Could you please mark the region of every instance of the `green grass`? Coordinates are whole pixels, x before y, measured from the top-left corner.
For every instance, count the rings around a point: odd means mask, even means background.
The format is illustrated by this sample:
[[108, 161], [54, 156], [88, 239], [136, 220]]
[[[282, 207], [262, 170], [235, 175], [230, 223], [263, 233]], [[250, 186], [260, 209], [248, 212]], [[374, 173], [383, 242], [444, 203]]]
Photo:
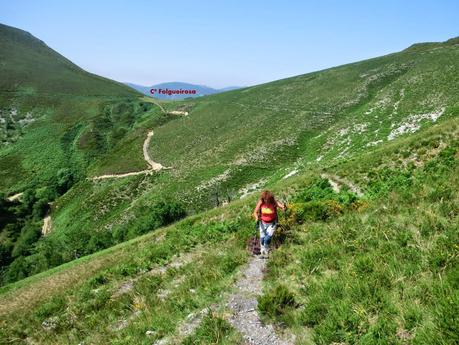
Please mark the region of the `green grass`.
[[[63, 262], [68, 263], [0, 288], [1, 342], [146, 344], [177, 333], [176, 327], [190, 315], [212, 304], [232, 286], [237, 269], [248, 259], [243, 247], [254, 226], [249, 217], [255, 201], [255, 194], [238, 201], [244, 187], [260, 182], [257, 188], [269, 188], [292, 206], [284, 221], [290, 236], [270, 259], [260, 310], [264, 319], [298, 334], [297, 343], [416, 344], [447, 344], [457, 342], [457, 219], [458, 60], [457, 38], [443, 43], [417, 45], [401, 52], [270, 83], [191, 100], [159, 103], [166, 110], [118, 83], [87, 73], [24, 32], [1, 25], [0, 29], [1, 56], [11, 62], [0, 84], [0, 116], [10, 118], [0, 130], [0, 191], [7, 194], [23, 191], [28, 195], [41, 195], [58, 185], [63, 171], [71, 175], [72, 186], [49, 199], [37, 197], [36, 204], [52, 201], [53, 232], [27, 247], [31, 255], [14, 258], [28, 265], [25, 275], [39, 272]], [[241, 339], [225, 320], [225, 313], [208, 314], [193, 334], [183, 340], [184, 344], [239, 343]], [[86, 177], [145, 169], [141, 146], [149, 128], [155, 133], [149, 150], [154, 160], [173, 168], [150, 176], [92, 182]], [[149, 217], [156, 212], [159, 200], [184, 205], [192, 217], [119, 245], [115, 243], [157, 228]], [[23, 230], [38, 225], [33, 204], [24, 214], [25, 202], [7, 206], [17, 211], [17, 233], [2, 231], [2, 242], [24, 242]], [[357, 184], [365, 193], [360, 199], [345, 189], [336, 194], [320, 176], [323, 171]], [[162, 274], [147, 276], [144, 272], [170, 263], [175, 254], [195, 253], [191, 262]], [[111, 298], [114, 290], [131, 278], [134, 288], [119, 298]], [[187, 118], [166, 114], [170, 110], [188, 111]], [[121, 320], [128, 320], [125, 328], [113, 330]], [[210, 209], [230, 199], [229, 206]], [[402, 133], [409, 126], [420, 133]], [[297, 171], [295, 176], [283, 179], [290, 171]], [[29, 113], [34, 122], [24, 124]]]
[[[10, 314], [12, 310], [2, 309], [9, 314], [7, 322], [13, 327], [2, 331], [3, 340], [21, 338], [40, 327], [44, 320], [50, 320], [54, 327], [51, 332], [45, 332], [37, 340], [41, 342], [64, 342], [68, 339], [81, 342], [86, 338], [92, 342], [104, 343], [114, 342], [138, 344], [146, 342], [145, 332], [153, 328], [157, 337], [162, 337], [174, 333], [176, 325], [190, 313], [195, 312], [212, 303], [218, 302], [219, 294], [230, 286], [237, 267], [246, 261], [244, 232], [235, 233], [244, 222], [236, 221], [206, 223], [198, 219], [191, 219], [169, 228], [161, 241], [149, 236], [145, 237], [143, 243], [135, 253], [131, 252], [121, 261], [112, 261], [111, 265], [73, 286], [55, 291], [54, 297], [50, 299], [44, 296], [21, 306], [17, 304], [15, 309], [22, 309], [22, 320], [17, 323], [12, 321], [17, 317], [17, 313]], [[187, 251], [192, 253], [192, 261], [179, 268], [172, 268], [165, 274], [144, 274], [149, 270], [167, 263], [178, 252], [185, 256]], [[111, 297], [121, 284], [132, 277], [137, 277], [133, 290], [117, 298]], [[112, 329], [120, 319], [127, 318], [139, 309], [143, 313], [126, 328], [120, 331]], [[18, 282], [14, 292], [21, 294], [27, 293], [27, 287]], [[158, 298], [159, 289], [167, 289], [169, 293], [166, 298]], [[32, 306], [35, 311], [33, 315], [21, 308]], [[41, 279], [48, 280], [52, 288], [53, 276], [42, 276]], [[2, 296], [14, 296], [13, 289]], [[219, 322], [213, 332], [219, 333], [218, 327], [223, 327]], [[104, 255], [109, 256], [114, 254], [111, 249]], [[199, 337], [205, 337], [205, 328]], [[135, 245], [131, 244], [122, 244], [122, 247]], [[25, 329], [23, 321], [29, 324]], [[70, 280], [71, 274], [64, 277]], [[190, 295], [191, 288], [194, 292]]]
[[[166, 111], [182, 109], [190, 112], [187, 118], [164, 114], [160, 107], [144, 97], [135, 99], [127, 97], [51, 96], [44, 98], [38, 94], [17, 99], [20, 112], [29, 111], [46, 114], [24, 129], [24, 133], [14, 144], [0, 148], [0, 163], [3, 184], [0, 189], [7, 194], [31, 188], [39, 188], [53, 180], [60, 169], [70, 169], [77, 182], [68, 194], [57, 200], [51, 211], [54, 222], [52, 237], [69, 252], [88, 253], [85, 249], [72, 244], [72, 238], [78, 238], [81, 230], [98, 237], [109, 229], [122, 233], [131, 219], [140, 219], [148, 214], [153, 200], [171, 199], [185, 204], [189, 213], [196, 213], [240, 196], [244, 188], [253, 184], [269, 187], [293, 170], [304, 171], [350, 158], [388, 142], [388, 136], [396, 129], [408, 124], [426, 128], [434, 124], [425, 114], [444, 111], [438, 121], [444, 121], [457, 115], [457, 46], [451, 41], [422, 49], [411, 50], [226, 93], [185, 101], [160, 103]], [[85, 177], [142, 170], [146, 168], [141, 149], [148, 129], [155, 129], [150, 151], [154, 160], [173, 168], [150, 177], [133, 177], [122, 180], [107, 180], [93, 184], [86, 182]], [[117, 241], [106, 241], [106, 247]]]
[[[274, 322], [298, 334], [298, 344], [313, 341], [318, 344], [336, 342], [370, 344], [411, 342], [416, 343], [449, 344], [455, 341], [454, 322], [457, 311], [457, 239], [458, 188], [442, 188], [457, 185], [458, 125], [456, 120], [380, 148], [377, 155], [370, 154], [328, 168], [328, 172], [354, 174], [365, 194], [362, 198], [350, 200], [346, 191], [336, 194], [318, 178], [319, 170], [281, 181], [272, 187], [274, 191], [289, 201], [290, 211], [280, 221], [291, 230], [286, 240], [270, 259], [259, 308], [267, 322]], [[96, 343], [150, 343], [159, 338], [173, 336], [187, 315], [198, 312], [218, 301], [218, 296], [232, 286], [238, 267], [246, 261], [245, 243], [252, 230], [250, 215], [255, 199], [250, 197], [187, 219], [169, 227], [73, 262], [64, 267], [4, 287], [1, 296], [4, 340], [18, 343], [28, 337], [42, 343], [59, 343], [64, 341]], [[203, 344], [210, 343], [237, 344], [241, 340], [225, 320], [224, 314], [208, 314], [193, 334], [182, 341], [186, 344]], [[425, 151], [421, 166], [395, 167], [383, 177], [377, 173], [399, 155], [401, 148], [417, 154]], [[143, 275], [146, 271], [166, 265], [177, 252], [184, 256], [191, 252], [191, 261], [162, 275]], [[332, 201], [341, 205], [340, 212], [330, 214], [325, 218], [305, 206], [310, 201], [325, 205]], [[134, 288], [114, 301], [111, 297], [120, 285], [135, 277]], [[430, 156], [425, 147], [435, 146], [440, 137], [448, 145]], [[114, 330], [121, 320], [129, 320], [125, 329]], [[52, 328], [45, 332], [41, 330], [45, 320]], [[33, 294], [43, 284], [50, 290]], [[107, 260], [96, 269], [97, 261]], [[139, 310], [137, 318], [128, 319]], [[359, 176], [366, 171], [366, 180]], [[81, 278], [75, 284], [75, 274]], [[420, 137], [426, 142], [419, 146]]]
[[76, 95], [135, 96], [140, 94], [120, 83], [86, 72], [50, 48], [43, 42], [24, 31], [0, 23], [0, 45], [2, 53], [2, 59], [5, 63], [2, 68], [2, 79], [0, 83], [0, 89], [4, 92], [14, 92], [19, 91], [24, 97], [36, 94], [42, 94], [60, 95], [65, 94]]
[[[458, 342], [456, 331], [457, 295], [457, 244], [459, 240], [457, 230], [458, 215], [457, 164], [459, 143], [456, 121], [448, 131], [444, 128], [442, 138], [448, 145], [433, 157], [422, 159], [423, 166], [394, 167], [388, 171], [385, 164], [390, 164], [398, 149], [387, 147], [376, 155], [366, 155], [362, 161], [345, 163], [333, 169], [334, 172], [347, 172], [349, 176], [357, 176], [356, 171], [366, 176], [365, 206], [361, 211], [345, 212], [337, 218], [311, 220], [298, 227], [286, 245], [274, 253], [268, 267], [265, 295], [260, 298], [260, 310], [266, 317], [298, 332], [305, 328], [311, 329], [315, 344], [341, 343], [366, 344], [394, 343], [399, 345], [408, 342], [416, 344], [449, 344]], [[404, 148], [413, 154], [439, 139], [439, 128], [422, 137], [426, 142], [420, 145], [416, 139], [406, 140]]]
[[190, 345], [225, 344], [243, 344], [241, 336], [237, 334], [228, 322], [217, 315], [210, 313], [202, 320], [201, 324], [194, 334], [188, 337], [183, 341], [183, 345]]

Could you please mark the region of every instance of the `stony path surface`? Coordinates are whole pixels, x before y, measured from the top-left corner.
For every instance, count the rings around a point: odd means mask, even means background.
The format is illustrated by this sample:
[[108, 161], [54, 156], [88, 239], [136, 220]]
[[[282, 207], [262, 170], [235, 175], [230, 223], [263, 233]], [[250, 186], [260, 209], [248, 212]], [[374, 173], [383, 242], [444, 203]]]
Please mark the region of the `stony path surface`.
[[230, 311], [229, 315], [225, 313], [225, 317], [242, 336], [246, 345], [294, 345], [294, 336], [285, 337], [287, 336], [280, 337], [275, 331], [273, 326], [269, 324], [263, 324], [257, 312], [257, 297], [262, 293], [262, 281], [264, 272], [266, 265], [266, 259], [262, 259], [258, 257], [252, 257], [240, 273], [239, 279], [235, 283], [234, 290], [224, 298], [221, 303], [212, 305], [189, 315], [177, 327], [175, 334], [170, 335], [156, 341], [152, 345], [166, 345], [179, 344], [185, 338], [193, 333], [199, 326], [203, 318], [207, 313], [224, 309]]
[[289, 345], [295, 342], [291, 339], [282, 339], [276, 333], [272, 325], [262, 323], [257, 311], [257, 296], [261, 294], [262, 290], [262, 284], [263, 275], [266, 265], [266, 259], [262, 259], [258, 257], [253, 257], [249, 262], [245, 269], [241, 273], [241, 277], [236, 284], [236, 290], [229, 298], [227, 302], [227, 307], [231, 310], [232, 314], [229, 320], [233, 327], [240, 332], [247, 344], [254, 345]]

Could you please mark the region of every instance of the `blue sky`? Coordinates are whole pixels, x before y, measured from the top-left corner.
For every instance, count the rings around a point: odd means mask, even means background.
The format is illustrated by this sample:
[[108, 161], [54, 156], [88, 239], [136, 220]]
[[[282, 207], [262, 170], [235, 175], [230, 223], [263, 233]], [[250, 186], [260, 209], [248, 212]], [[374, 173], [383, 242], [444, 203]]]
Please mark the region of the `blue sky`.
[[253, 85], [402, 50], [413, 43], [428, 41], [442, 41], [459, 35], [459, 0], [424, 0], [376, 0], [269, 1], [229, 0], [225, 1], [173, 0], [90, 1], [0, 0], [0, 22], [26, 30], [44, 41], [51, 47], [88, 71], [120, 81], [126, 81], [146, 85], [169, 81], [183, 81], [218, 87], [234, 85]]

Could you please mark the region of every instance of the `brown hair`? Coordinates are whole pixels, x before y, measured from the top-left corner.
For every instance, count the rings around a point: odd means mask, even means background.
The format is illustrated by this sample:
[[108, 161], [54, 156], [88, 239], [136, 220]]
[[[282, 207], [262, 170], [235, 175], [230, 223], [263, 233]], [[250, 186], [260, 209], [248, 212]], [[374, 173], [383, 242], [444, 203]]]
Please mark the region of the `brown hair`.
[[261, 200], [263, 204], [270, 205], [276, 207], [277, 205], [274, 195], [271, 191], [267, 190], [266, 190], [262, 192], [260, 196], [260, 200]]

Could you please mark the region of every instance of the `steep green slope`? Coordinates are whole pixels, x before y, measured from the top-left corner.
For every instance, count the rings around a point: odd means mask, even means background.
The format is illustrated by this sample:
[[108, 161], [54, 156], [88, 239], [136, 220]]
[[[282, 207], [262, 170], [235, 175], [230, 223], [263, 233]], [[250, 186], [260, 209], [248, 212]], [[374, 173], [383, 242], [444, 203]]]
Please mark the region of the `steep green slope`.
[[[341, 163], [316, 167], [293, 178], [282, 180], [271, 186], [278, 196], [288, 201], [291, 210], [280, 220], [289, 235], [269, 260], [263, 295], [259, 300], [259, 312], [272, 322], [297, 336], [296, 344], [356, 343], [361, 344], [451, 344], [458, 341], [454, 322], [458, 311], [457, 266], [458, 178], [459, 122], [455, 117], [412, 136], [397, 139]], [[183, 325], [191, 325], [206, 307], [214, 308], [192, 333], [176, 343], [188, 344], [195, 343], [237, 344], [241, 342], [226, 321], [230, 315], [224, 301], [219, 304], [220, 296], [231, 290], [238, 270], [249, 257], [244, 248], [253, 226], [250, 215], [257, 196], [249, 197], [186, 219], [174, 225], [3, 288], [0, 295], [0, 315], [4, 321], [0, 336], [4, 343], [97, 343], [142, 344], [178, 336]], [[344, 184], [338, 194], [320, 177], [323, 172], [341, 177], [358, 186], [364, 192], [360, 198], [347, 190]]]
[[[186, 204], [189, 211], [194, 212], [240, 197], [248, 191], [270, 185], [283, 178], [334, 161], [344, 159], [443, 120], [458, 116], [458, 52], [457, 38], [443, 43], [415, 46], [399, 53], [270, 83], [186, 102], [165, 103], [166, 110], [180, 109], [190, 112], [187, 116], [156, 126], [150, 152], [156, 161], [173, 168], [150, 176], [137, 176], [124, 179], [82, 182], [56, 204], [53, 214], [56, 236], [58, 232], [66, 236], [87, 229], [87, 236], [91, 238], [91, 233], [111, 233], [109, 244], [130, 238], [145, 231], [153, 201], [166, 198], [180, 201]], [[96, 161], [87, 172], [92, 176], [129, 171], [128, 167], [143, 158], [139, 140], [132, 142], [131, 155], [123, 154], [129, 143], [113, 150], [103, 165]], [[81, 223], [73, 220], [82, 218]]]
[[86, 72], [47, 46], [41, 41], [25, 31], [0, 24], [0, 98], [0, 160], [1, 172], [0, 191], [22, 191], [35, 178], [47, 181], [62, 167], [68, 165], [68, 143], [63, 142], [69, 135], [64, 138], [66, 131], [78, 126], [81, 132], [84, 122], [101, 114], [104, 106], [117, 98], [132, 98], [141, 95], [124, 85]]
[[[220, 185], [223, 190], [229, 189], [240, 190], [242, 182], [251, 183], [272, 174], [275, 168], [286, 168], [293, 165], [304, 166], [318, 159], [328, 160], [342, 157], [388, 140], [445, 117], [457, 115], [458, 99], [458, 48], [455, 39], [445, 43], [413, 49], [382, 57], [244, 89], [207, 97], [193, 101], [177, 103], [190, 112], [189, 116], [178, 121], [172, 121], [157, 129], [151, 150], [155, 158], [164, 165], [173, 167], [171, 176], [181, 181], [180, 191], [194, 187], [183, 198], [193, 202], [200, 202], [193, 191], [195, 187], [202, 186], [200, 196], [208, 195], [202, 202], [206, 202], [213, 186]], [[98, 166], [93, 166], [93, 175], [107, 172]], [[215, 177], [220, 183], [207, 183]], [[178, 186], [175, 180], [171, 188]]]
[[[140, 100], [141, 95], [124, 85], [89, 73], [79, 68], [27, 32], [0, 24], [0, 196], [0, 270], [3, 274], [6, 267], [17, 258], [19, 266], [22, 258], [29, 255], [41, 234], [42, 223], [51, 203], [70, 188], [76, 182], [85, 178], [87, 165], [103, 156], [113, 147], [127, 140], [131, 141], [139, 122], [152, 121], [162, 114], [158, 107]], [[13, 202], [4, 201], [4, 197], [15, 192], [23, 192], [22, 198]], [[20, 273], [15, 279], [28, 274]]]
[[0, 91], [5, 92], [14, 92], [29, 96], [37, 93], [42, 94], [59, 95], [63, 94], [93, 96], [97, 95], [112, 96], [130, 96], [137, 95], [136, 92], [122, 84], [87, 72], [50, 48], [46, 44], [29, 33], [0, 23], [0, 73], [2, 77], [0, 81]]
[[[257, 86], [188, 101], [162, 103], [166, 111], [187, 111], [188, 116], [174, 116], [166, 114], [148, 99], [130, 99], [115, 97], [72, 97], [75, 109], [70, 117], [66, 116], [68, 102], [62, 104], [58, 115], [42, 116], [50, 122], [34, 122], [17, 142], [0, 152], [3, 180], [2, 190], [9, 192], [22, 192], [32, 180], [34, 188], [70, 176], [75, 185], [54, 201], [49, 213], [52, 220], [52, 232], [41, 238], [36, 246], [18, 252], [23, 254], [20, 260], [13, 256], [8, 258], [15, 266], [3, 276], [6, 283], [135, 237], [174, 220], [171, 215], [183, 215], [183, 209], [192, 214], [246, 195], [252, 190], [271, 186], [284, 178], [337, 161], [344, 160], [403, 135], [454, 117], [458, 114], [458, 40], [454, 39], [441, 43], [418, 45], [398, 53]], [[144, 170], [146, 166], [142, 152], [142, 144], [148, 129], [154, 129], [154, 136], [148, 151], [155, 161], [172, 168], [149, 175], [142, 175], [93, 181], [85, 177]], [[46, 213], [46, 207], [36, 210], [34, 238], [40, 237], [40, 217]], [[31, 194], [40, 201], [45, 191], [38, 190]], [[56, 118], [70, 120], [60, 129]], [[163, 205], [173, 205], [170, 210]]]

